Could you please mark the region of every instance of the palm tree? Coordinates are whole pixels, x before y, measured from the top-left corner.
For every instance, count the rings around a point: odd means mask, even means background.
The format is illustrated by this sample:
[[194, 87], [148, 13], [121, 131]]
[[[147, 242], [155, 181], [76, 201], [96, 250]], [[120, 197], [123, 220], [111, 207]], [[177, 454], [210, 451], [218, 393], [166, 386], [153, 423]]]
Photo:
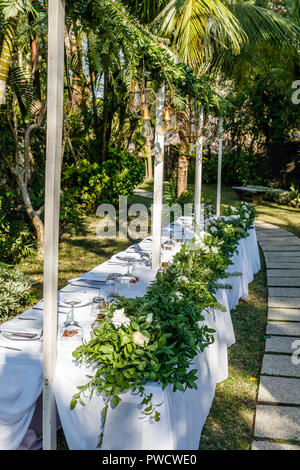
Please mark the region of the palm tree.
[[10, 18], [5, 24], [5, 32], [3, 41], [2, 46], [0, 58], [0, 106], [4, 106], [6, 103], [6, 88], [11, 59], [13, 47], [13, 43], [16, 32], [17, 26], [17, 17], [15, 18]]
[[0, 106], [5, 105], [6, 101], [6, 90], [8, 75], [10, 67], [14, 41], [17, 32], [18, 20], [20, 13], [26, 12], [31, 15], [32, 19], [37, 15], [37, 9], [39, 6], [36, 1], [34, 7], [32, 0], [25, 0], [17, 2], [13, 0], [0, 0], [0, 26], [4, 29], [4, 33], [0, 57]]
[[[204, 74], [207, 70], [226, 73], [226, 58], [230, 57], [232, 61], [239, 64], [239, 70], [234, 64], [231, 76], [233, 71], [239, 73], [251, 58], [252, 50], [258, 45], [275, 44], [280, 47], [284, 45], [295, 50], [300, 31], [299, 24], [268, 9], [246, 2], [237, 3], [229, 0], [171, 0], [163, 9], [155, 19], [152, 26], [160, 34], [169, 38], [171, 48], [181, 60], [194, 69], [197, 74]], [[187, 186], [186, 155], [186, 146], [183, 138], [181, 137], [178, 171], [178, 181], [182, 182], [178, 189], [178, 196], [180, 196]], [[294, 10], [298, 15], [299, 11], [299, 0], [296, 0]], [[184, 170], [185, 176], [181, 174]]]

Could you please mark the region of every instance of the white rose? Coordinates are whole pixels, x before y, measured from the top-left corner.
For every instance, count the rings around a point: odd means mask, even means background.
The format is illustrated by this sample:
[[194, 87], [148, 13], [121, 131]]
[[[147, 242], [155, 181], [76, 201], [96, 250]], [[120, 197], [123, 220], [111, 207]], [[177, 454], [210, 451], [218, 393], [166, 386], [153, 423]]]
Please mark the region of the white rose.
[[219, 251], [217, 247], [212, 247], [211, 250], [213, 253], [217, 254]]
[[153, 313], [149, 313], [146, 318], [146, 322], [149, 324], [151, 324], [153, 320]]
[[141, 333], [142, 332], [136, 331], [133, 335], [133, 342], [138, 346], [143, 347], [148, 344], [149, 340], [149, 338], [148, 338]]
[[132, 321], [127, 317], [125, 316], [124, 312], [124, 308], [115, 310], [113, 315], [112, 322], [114, 324], [115, 328], [120, 328], [121, 326], [125, 326], [127, 329]]

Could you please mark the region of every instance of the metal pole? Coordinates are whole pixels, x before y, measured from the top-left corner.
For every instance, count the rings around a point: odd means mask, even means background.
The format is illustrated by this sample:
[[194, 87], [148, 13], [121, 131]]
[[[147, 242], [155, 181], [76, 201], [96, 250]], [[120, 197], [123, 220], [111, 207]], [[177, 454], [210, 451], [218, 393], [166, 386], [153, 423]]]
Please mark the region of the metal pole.
[[57, 336], [57, 295], [58, 261], [59, 214], [60, 198], [61, 158], [63, 111], [64, 63], [64, 34], [65, 0], [49, 0], [48, 5], [48, 66], [47, 89], [47, 140], [46, 163], [45, 198], [45, 234], [44, 257], [44, 318], [43, 341], [43, 450], [56, 450], [56, 408], [53, 388], [56, 360]]
[[217, 190], [217, 202], [216, 215], [220, 217], [221, 196], [221, 182], [222, 166], [222, 162], [223, 142], [223, 117], [221, 116], [219, 120], [219, 140], [218, 161], [218, 169]]
[[200, 229], [201, 221], [201, 205], [202, 183], [202, 167], [203, 145], [203, 137], [202, 133], [203, 129], [203, 107], [200, 112], [199, 120], [199, 124], [200, 136], [197, 140], [196, 145], [196, 151], [195, 174], [195, 222], [198, 229]]
[[164, 143], [163, 110], [165, 98], [165, 85], [164, 83], [158, 94], [156, 109], [155, 147], [155, 155], [154, 178], [153, 210], [152, 215], [152, 269], [157, 270], [160, 268], [161, 254], [161, 239], [162, 217], [163, 186], [164, 166]]

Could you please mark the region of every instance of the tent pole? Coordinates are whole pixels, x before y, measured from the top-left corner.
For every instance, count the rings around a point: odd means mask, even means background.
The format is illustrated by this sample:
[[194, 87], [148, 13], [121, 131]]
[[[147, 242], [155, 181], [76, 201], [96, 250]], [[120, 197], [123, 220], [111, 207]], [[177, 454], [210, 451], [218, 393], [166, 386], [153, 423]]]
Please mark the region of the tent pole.
[[221, 185], [222, 165], [223, 144], [223, 117], [221, 116], [219, 120], [219, 140], [218, 161], [218, 169], [217, 190], [217, 202], [216, 215], [220, 217], [221, 196]]
[[163, 84], [159, 92], [156, 107], [156, 117], [155, 140], [155, 155], [154, 178], [154, 187], [152, 217], [152, 269], [157, 270], [160, 268], [161, 254], [161, 239], [162, 217], [163, 186], [164, 166], [164, 139], [163, 112], [165, 97], [165, 84]]
[[199, 124], [200, 136], [197, 140], [196, 145], [196, 151], [195, 174], [195, 222], [198, 229], [201, 229], [201, 208], [202, 186], [202, 167], [203, 145], [203, 134], [202, 136], [203, 128], [203, 108], [201, 108], [200, 113], [199, 120]]
[[49, 0], [48, 5], [48, 65], [47, 88], [47, 137], [45, 191], [45, 233], [44, 256], [44, 318], [43, 341], [43, 450], [55, 450], [57, 426], [56, 421], [56, 410], [53, 385], [56, 361], [57, 335], [57, 297], [58, 263], [59, 219], [60, 195], [61, 163], [63, 110], [64, 64], [64, 34], [65, 0]]

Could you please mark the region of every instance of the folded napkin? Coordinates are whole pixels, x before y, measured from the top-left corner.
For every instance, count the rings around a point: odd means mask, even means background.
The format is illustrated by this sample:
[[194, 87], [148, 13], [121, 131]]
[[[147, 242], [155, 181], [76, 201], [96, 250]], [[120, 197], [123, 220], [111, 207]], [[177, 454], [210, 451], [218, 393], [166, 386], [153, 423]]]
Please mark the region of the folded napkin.
[[86, 273], [85, 273], [78, 278], [78, 279], [83, 280], [97, 281], [102, 282], [106, 282], [107, 277], [107, 273], [103, 272], [91, 271]]
[[126, 252], [121, 252], [115, 255], [111, 258], [111, 260], [114, 259], [125, 260], [125, 261], [129, 258], [131, 258], [133, 260], [139, 260], [141, 257], [142, 256], [138, 253], [132, 252], [128, 252], [124, 251]]
[[40, 336], [41, 335], [42, 327], [42, 321], [38, 320], [27, 320], [25, 325], [25, 321], [21, 323], [17, 318], [10, 321], [4, 323], [0, 325], [0, 332], [2, 332], [12, 334], [27, 334]]

